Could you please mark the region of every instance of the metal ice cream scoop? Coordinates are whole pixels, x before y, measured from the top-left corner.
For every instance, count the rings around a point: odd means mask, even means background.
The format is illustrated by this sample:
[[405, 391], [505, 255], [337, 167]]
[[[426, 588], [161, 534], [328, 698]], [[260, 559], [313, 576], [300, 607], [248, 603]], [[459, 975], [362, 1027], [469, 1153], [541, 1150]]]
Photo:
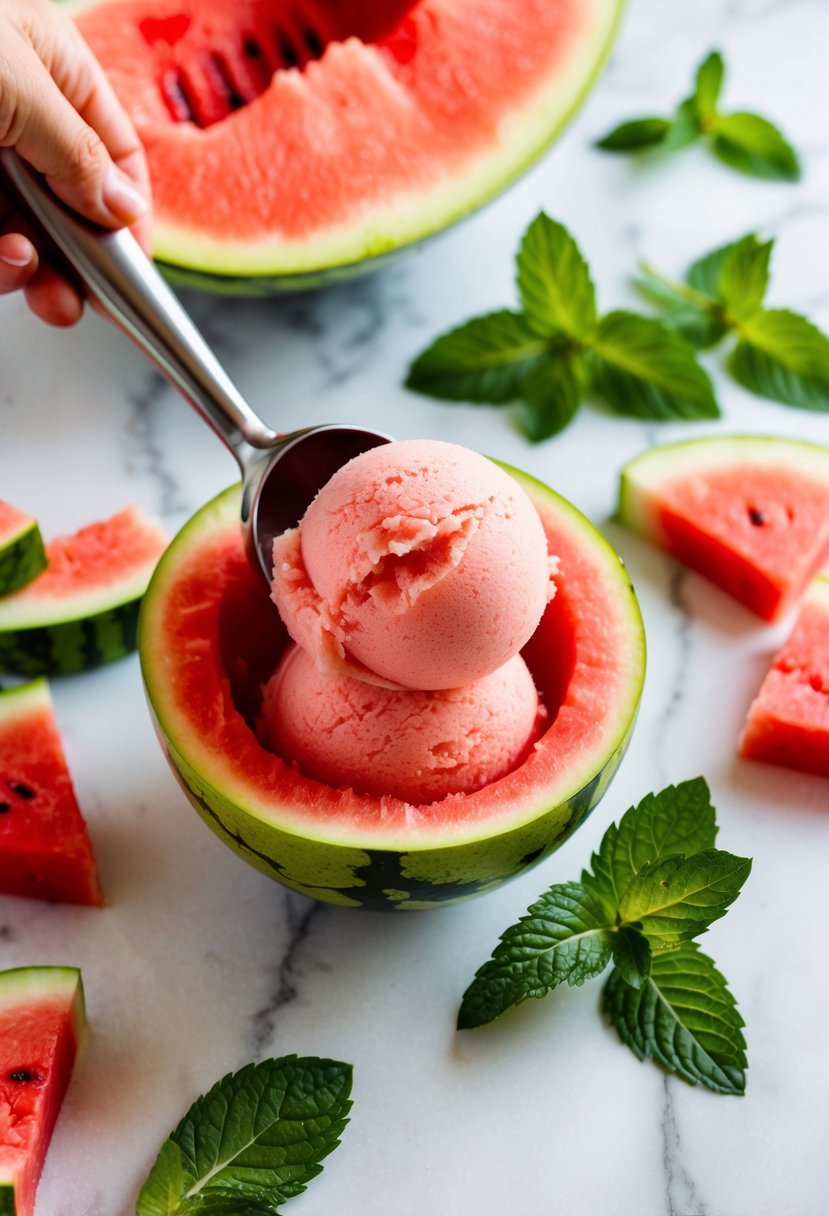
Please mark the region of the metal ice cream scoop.
[[230, 448], [241, 468], [243, 485], [241, 517], [246, 550], [270, 586], [272, 539], [298, 522], [316, 493], [342, 465], [361, 452], [390, 441], [386, 434], [346, 425], [319, 425], [281, 435], [268, 428], [241, 395], [166, 282], [128, 229], [112, 231], [86, 222], [62, 204], [43, 181], [19, 156], [8, 149], [0, 151], [0, 165], [25, 209], [57, 249], [97, 309], [126, 334]]

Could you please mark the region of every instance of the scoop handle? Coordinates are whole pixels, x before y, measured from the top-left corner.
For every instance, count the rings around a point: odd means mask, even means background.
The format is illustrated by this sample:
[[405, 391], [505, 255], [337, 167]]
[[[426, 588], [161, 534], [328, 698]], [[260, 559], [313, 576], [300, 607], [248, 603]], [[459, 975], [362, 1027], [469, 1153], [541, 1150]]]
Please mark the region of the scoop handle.
[[128, 229], [110, 230], [85, 221], [60, 202], [37, 173], [11, 149], [1, 149], [0, 168], [26, 210], [69, 265], [70, 271], [90, 296], [94, 306], [122, 331], [205, 419], [234, 453], [244, 473], [254, 455], [249, 450], [267, 448], [276, 442], [278, 436], [264, 424], [241, 395], [166, 282]]

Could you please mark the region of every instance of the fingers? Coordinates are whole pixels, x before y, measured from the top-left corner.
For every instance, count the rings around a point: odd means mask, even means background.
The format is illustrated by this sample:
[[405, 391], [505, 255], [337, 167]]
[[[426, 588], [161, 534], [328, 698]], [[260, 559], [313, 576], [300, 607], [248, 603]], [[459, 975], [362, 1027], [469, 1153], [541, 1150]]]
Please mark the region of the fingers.
[[47, 262], [42, 261], [34, 274], [25, 285], [24, 292], [28, 306], [38, 317], [49, 324], [60, 327], [71, 326], [81, 319], [83, 311], [83, 302], [77, 291]]
[[0, 295], [12, 292], [25, 286], [37, 269], [38, 261], [37, 251], [27, 238], [17, 233], [9, 233], [0, 236]]

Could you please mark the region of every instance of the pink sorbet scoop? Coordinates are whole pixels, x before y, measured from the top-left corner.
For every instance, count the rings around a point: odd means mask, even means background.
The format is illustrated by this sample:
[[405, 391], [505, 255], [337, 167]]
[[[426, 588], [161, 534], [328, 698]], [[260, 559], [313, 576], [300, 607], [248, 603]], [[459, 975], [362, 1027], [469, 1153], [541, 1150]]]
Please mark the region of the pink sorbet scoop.
[[393, 796], [415, 804], [430, 803], [452, 793], [472, 792], [508, 773], [522, 760], [533, 743], [543, 713], [531, 675], [521, 656], [516, 656], [494, 673], [462, 688], [434, 692], [386, 689], [336, 673], [320, 671], [305, 651], [295, 645], [288, 649], [264, 691], [258, 734], [263, 744], [295, 765], [303, 774], [334, 786], [347, 786], [364, 793]]
[[388, 687], [428, 690], [456, 688], [490, 674], [511, 659], [530, 638], [556, 588], [551, 578], [555, 568], [537, 512], [521, 487], [492, 461], [464, 447], [439, 441], [409, 440], [382, 445], [361, 454], [339, 469], [314, 499], [299, 526], [274, 541], [272, 597], [293, 639], [311, 655], [319, 668]]

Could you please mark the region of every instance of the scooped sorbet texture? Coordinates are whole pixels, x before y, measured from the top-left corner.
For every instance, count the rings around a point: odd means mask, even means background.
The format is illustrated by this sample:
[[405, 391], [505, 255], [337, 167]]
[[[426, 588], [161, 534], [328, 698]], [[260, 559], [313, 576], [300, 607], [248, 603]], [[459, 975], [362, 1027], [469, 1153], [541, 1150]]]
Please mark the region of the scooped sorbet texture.
[[494, 463], [467, 449], [435, 440], [391, 442], [364, 453], [340, 468], [312, 502], [299, 526], [275, 539], [272, 596], [294, 641], [264, 690], [259, 732], [263, 742], [308, 776], [334, 785], [422, 804], [480, 788], [512, 770], [529, 752], [544, 714], [529, 671], [518, 652], [533, 634], [554, 591], [555, 559], [550, 557], [540, 519], [522, 488]]
[[388, 686], [430, 690], [458, 687], [492, 673], [516, 654], [532, 635], [555, 588], [542, 524], [527, 495], [510, 476], [485, 457], [457, 445], [434, 441], [414, 440], [380, 445], [349, 462], [332, 477], [312, 502], [298, 528], [285, 533], [274, 542], [273, 598], [291, 635], [322, 667]]

